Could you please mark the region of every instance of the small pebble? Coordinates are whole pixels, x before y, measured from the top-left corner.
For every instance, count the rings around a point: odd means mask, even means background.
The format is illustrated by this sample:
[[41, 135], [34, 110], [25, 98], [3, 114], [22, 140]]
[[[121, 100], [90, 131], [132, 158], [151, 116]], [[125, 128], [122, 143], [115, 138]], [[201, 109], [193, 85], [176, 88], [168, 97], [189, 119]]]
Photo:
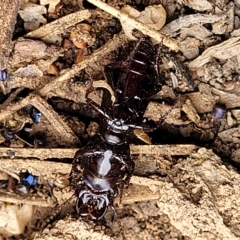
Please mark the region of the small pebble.
[[225, 111], [221, 108], [219, 107], [215, 107], [213, 110], [213, 116], [218, 119], [221, 119], [224, 115]]
[[0, 171], [0, 181], [3, 180], [8, 180], [9, 178], [9, 176], [6, 172]]
[[7, 153], [7, 154], [12, 160], [15, 156], [15, 152], [12, 150], [8, 150]]
[[228, 112], [227, 115], [227, 123], [229, 127], [232, 127], [234, 125], [234, 121], [232, 117], [230, 112]]
[[233, 90], [235, 88], [236, 82], [232, 81], [227, 81], [223, 84], [225, 88], [225, 90]]

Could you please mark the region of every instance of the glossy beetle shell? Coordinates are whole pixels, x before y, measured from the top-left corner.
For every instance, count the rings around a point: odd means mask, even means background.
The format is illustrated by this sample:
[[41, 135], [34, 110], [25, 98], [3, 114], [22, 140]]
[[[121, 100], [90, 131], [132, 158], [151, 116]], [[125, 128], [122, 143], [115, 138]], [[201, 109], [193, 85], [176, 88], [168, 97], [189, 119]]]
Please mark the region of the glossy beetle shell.
[[101, 135], [104, 140], [110, 144], [121, 144], [125, 139], [126, 134], [131, 132], [135, 129], [143, 129], [143, 115], [146, 109], [150, 97], [160, 91], [162, 86], [162, 81], [159, 75], [156, 60], [157, 58], [155, 49], [149, 41], [144, 40], [140, 40], [133, 49], [129, 56], [128, 54], [123, 61], [110, 64], [105, 67], [105, 73], [108, 83], [114, 91], [116, 100], [112, 105], [110, 93], [108, 91], [104, 91], [104, 93], [101, 107], [89, 99], [88, 102], [95, 110], [102, 114], [100, 122], [102, 128]]
[[122, 196], [122, 189], [128, 185], [134, 169], [134, 163], [130, 156], [128, 134], [132, 134], [135, 129], [143, 129], [145, 123], [143, 116], [150, 97], [161, 89], [162, 83], [156, 67], [156, 53], [152, 44], [148, 41], [144, 40], [140, 40], [128, 55], [121, 61], [107, 65], [105, 68], [105, 73], [108, 83], [114, 92], [116, 101], [112, 103], [111, 95], [108, 91], [104, 91], [101, 107], [87, 97], [86, 102], [100, 113], [100, 134], [93, 137], [88, 145], [77, 152], [73, 161], [73, 165], [71, 173], [71, 183], [75, 190], [75, 194], [77, 197], [76, 208], [79, 215], [83, 217], [88, 217], [93, 220], [98, 220], [103, 217], [109, 206], [114, 210], [113, 203], [119, 191]]
[[75, 187], [78, 198], [76, 205], [77, 210], [80, 216], [89, 216], [93, 219], [99, 220], [104, 214], [109, 206], [113, 206], [113, 200], [117, 195], [119, 190], [122, 191], [123, 186], [128, 184], [134, 168], [134, 163], [130, 157], [129, 145], [123, 145], [119, 148], [120, 146], [110, 145], [102, 141], [99, 135], [95, 135], [87, 146], [81, 149], [76, 153], [73, 164], [71, 175], [72, 185]]

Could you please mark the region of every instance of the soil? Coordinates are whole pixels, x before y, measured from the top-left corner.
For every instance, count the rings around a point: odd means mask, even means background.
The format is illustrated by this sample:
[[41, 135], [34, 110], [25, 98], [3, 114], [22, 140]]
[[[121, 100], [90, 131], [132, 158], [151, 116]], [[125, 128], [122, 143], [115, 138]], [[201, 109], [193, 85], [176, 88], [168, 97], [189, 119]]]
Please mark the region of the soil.
[[[166, 240], [187, 239], [239, 239], [240, 233], [239, 195], [240, 167], [239, 155], [240, 133], [239, 129], [240, 117], [239, 53], [240, 49], [240, 1], [214, 0], [123, 0], [119, 1], [77, 0], [32, 0], [18, 1], [2, 0], [0, 11], [0, 21], [2, 28], [0, 39], [0, 137], [0, 239], [162, 239]], [[98, 114], [86, 102], [86, 93], [92, 85], [95, 89], [90, 95], [92, 100], [100, 105], [102, 96], [102, 88], [110, 89], [105, 83], [104, 67], [108, 64], [118, 61], [119, 56], [130, 54], [128, 48], [144, 37], [156, 44], [157, 63], [163, 83], [162, 91], [151, 97], [144, 117], [160, 124], [157, 130], [149, 133], [152, 143], [148, 145], [133, 135], [130, 139], [131, 156], [134, 160], [136, 166], [129, 188], [124, 190], [122, 200], [118, 197], [115, 201], [116, 218], [111, 208], [97, 224], [80, 219], [74, 207], [76, 199], [67, 200], [75, 193], [69, 181], [72, 160], [77, 150], [86, 145], [91, 137], [98, 133], [100, 127]], [[19, 174], [26, 170], [38, 179], [38, 185], [24, 186]], [[3, 78], [7, 72], [7, 80]]]

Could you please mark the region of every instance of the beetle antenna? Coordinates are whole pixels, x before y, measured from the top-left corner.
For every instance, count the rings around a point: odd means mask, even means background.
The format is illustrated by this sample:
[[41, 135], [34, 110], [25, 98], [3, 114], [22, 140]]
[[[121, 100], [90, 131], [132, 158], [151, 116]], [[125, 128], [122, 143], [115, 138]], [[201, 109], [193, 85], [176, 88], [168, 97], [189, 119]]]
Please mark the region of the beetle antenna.
[[37, 229], [40, 229], [40, 231], [43, 231], [45, 227], [46, 228], [51, 222], [53, 222], [60, 213], [64, 207], [68, 205], [71, 200], [76, 197], [76, 196], [75, 192], [70, 198], [66, 200], [63, 204], [59, 205], [56, 206], [54, 211], [53, 214], [39, 222], [37, 225]]
[[170, 107], [170, 109], [162, 115], [159, 119], [158, 126], [162, 126], [163, 122], [165, 121], [167, 117], [172, 111], [174, 109], [180, 104], [180, 101], [177, 102], [177, 103]]

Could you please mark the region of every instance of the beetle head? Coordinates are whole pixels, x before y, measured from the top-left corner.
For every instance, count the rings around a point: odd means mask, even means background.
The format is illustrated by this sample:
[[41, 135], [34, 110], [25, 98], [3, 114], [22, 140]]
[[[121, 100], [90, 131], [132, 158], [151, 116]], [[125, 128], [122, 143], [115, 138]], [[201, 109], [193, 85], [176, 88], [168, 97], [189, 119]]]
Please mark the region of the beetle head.
[[110, 192], [94, 192], [90, 190], [81, 190], [79, 194], [76, 203], [76, 209], [78, 213], [81, 217], [87, 217], [91, 219], [92, 220], [98, 220], [102, 218], [105, 214], [107, 210], [109, 205], [112, 207], [113, 201], [109, 193]]

